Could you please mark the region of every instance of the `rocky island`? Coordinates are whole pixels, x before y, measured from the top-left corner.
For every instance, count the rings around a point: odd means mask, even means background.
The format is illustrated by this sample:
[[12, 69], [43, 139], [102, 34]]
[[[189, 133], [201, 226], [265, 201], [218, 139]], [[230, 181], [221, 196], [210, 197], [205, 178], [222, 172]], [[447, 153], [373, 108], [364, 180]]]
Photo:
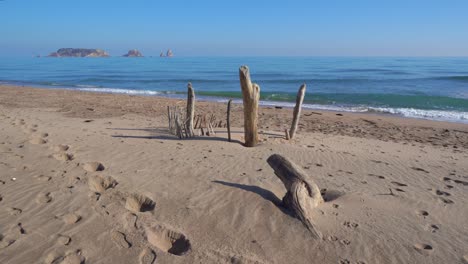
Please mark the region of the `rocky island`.
[[123, 55], [123, 57], [144, 57], [141, 52], [135, 49], [131, 49], [133, 50], [129, 50], [127, 54]]
[[47, 57], [109, 57], [109, 55], [106, 51], [99, 49], [93, 49], [73, 48], [62, 48], [52, 53]]
[[173, 57], [173, 53], [171, 49], [167, 50], [166, 54], [165, 55], [162, 51], [160, 54], [160, 57]]

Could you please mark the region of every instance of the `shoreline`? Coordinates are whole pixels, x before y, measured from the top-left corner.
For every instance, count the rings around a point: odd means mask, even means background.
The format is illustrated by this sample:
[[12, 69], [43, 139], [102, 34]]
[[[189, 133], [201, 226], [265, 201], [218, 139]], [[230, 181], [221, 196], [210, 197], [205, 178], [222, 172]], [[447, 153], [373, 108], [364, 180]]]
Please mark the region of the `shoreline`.
[[[386, 115], [419, 120], [424, 120], [464, 124], [468, 124], [468, 112], [453, 111], [429, 109], [401, 108], [379, 106], [349, 105], [335, 105], [331, 104], [327, 105], [317, 104], [303, 103], [302, 109], [343, 113], [360, 113], [367, 114]], [[91, 85], [80, 85], [76, 87], [40, 85], [18, 82], [19, 83], [0, 82], [0, 86], [25, 87], [43, 89], [53, 89], [89, 92], [93, 93], [116, 94], [139, 96], [151, 96], [181, 100], [185, 99], [186, 93], [177, 91], [172, 92], [162, 91], [138, 90], [133, 90], [122, 88], [110, 88], [98, 87]], [[275, 107], [294, 108], [296, 102], [290, 101], [260, 100], [259, 105], [263, 107]], [[207, 102], [226, 103], [230, 98], [214, 95], [206, 95], [207, 92], [196, 92], [197, 100]], [[238, 104], [242, 104], [242, 97], [233, 97], [233, 103]]]

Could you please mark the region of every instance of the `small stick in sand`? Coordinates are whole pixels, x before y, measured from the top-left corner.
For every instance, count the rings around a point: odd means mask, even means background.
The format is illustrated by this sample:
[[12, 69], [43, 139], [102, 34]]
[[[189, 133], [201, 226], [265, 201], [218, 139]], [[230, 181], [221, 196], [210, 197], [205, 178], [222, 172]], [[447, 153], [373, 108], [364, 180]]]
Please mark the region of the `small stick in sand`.
[[248, 66], [241, 66], [239, 70], [240, 83], [243, 96], [244, 116], [244, 127], [245, 147], [253, 147], [257, 145], [258, 141], [258, 107], [260, 95], [260, 87], [256, 84], [251, 82], [249, 70]]
[[322, 234], [318, 231], [313, 222], [312, 217], [312, 210], [320, 204], [324, 202], [318, 187], [312, 180], [306, 180], [306, 173], [291, 161], [280, 155], [274, 154], [267, 159], [268, 164], [272, 167], [275, 173], [283, 183], [287, 190], [287, 192], [283, 199], [283, 205], [295, 214], [296, 217], [302, 222], [315, 238], [322, 238]]
[[228, 134], [228, 141], [231, 142], [231, 138], [230, 121], [230, 115], [232, 99], [231, 98], [228, 102], [227, 109], [227, 115], [226, 122]]
[[290, 134], [288, 129], [285, 129], [285, 139], [288, 140], [290, 139]]
[[300, 113], [301, 113], [301, 109], [305, 94], [306, 88], [306, 84], [304, 84], [299, 88], [296, 100], [296, 103], [293, 114], [293, 120], [289, 134], [289, 138], [291, 139], [295, 136], [299, 121]]

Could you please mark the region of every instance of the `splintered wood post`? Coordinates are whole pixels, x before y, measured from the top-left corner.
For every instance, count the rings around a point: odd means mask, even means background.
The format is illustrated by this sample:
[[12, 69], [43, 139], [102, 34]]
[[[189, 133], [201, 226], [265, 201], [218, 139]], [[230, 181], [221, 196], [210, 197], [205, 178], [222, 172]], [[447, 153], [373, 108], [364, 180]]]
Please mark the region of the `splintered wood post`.
[[288, 129], [285, 129], [285, 139], [288, 140], [290, 139], [290, 134]]
[[197, 129], [199, 121], [200, 116], [198, 114], [195, 122], [194, 129]]
[[306, 173], [298, 166], [281, 155], [273, 154], [267, 160], [268, 164], [272, 167], [275, 173], [283, 183], [287, 190], [286, 194], [283, 198], [283, 205], [291, 211], [307, 228], [315, 238], [322, 238], [322, 234], [315, 226], [312, 219], [312, 210], [324, 201], [321, 195], [320, 190], [316, 184], [311, 180], [306, 179]]
[[304, 99], [306, 88], [306, 84], [302, 84], [298, 91], [297, 97], [296, 99], [296, 103], [293, 114], [293, 119], [291, 127], [289, 134], [289, 138], [292, 139], [295, 135], [298, 125], [301, 111], [302, 105]]
[[187, 119], [186, 126], [188, 129], [187, 133], [192, 137], [193, 135], [194, 137], [194, 129], [193, 124], [194, 120], [195, 104], [195, 93], [191, 83], [188, 83], [187, 88], [188, 88], [187, 107], [187, 112], [186, 117]]
[[167, 106], [168, 116], [168, 122], [169, 128], [169, 132], [172, 133], [172, 129], [171, 116], [170, 106]]
[[240, 83], [243, 96], [244, 120], [244, 127], [245, 147], [253, 147], [257, 145], [258, 141], [258, 132], [257, 128], [258, 122], [258, 106], [260, 95], [260, 87], [256, 84], [251, 82], [249, 70], [248, 66], [241, 66], [239, 70]]
[[232, 99], [231, 98], [228, 102], [227, 107], [227, 116], [226, 121], [228, 136], [228, 141], [231, 142], [231, 138], [230, 121], [230, 115]]

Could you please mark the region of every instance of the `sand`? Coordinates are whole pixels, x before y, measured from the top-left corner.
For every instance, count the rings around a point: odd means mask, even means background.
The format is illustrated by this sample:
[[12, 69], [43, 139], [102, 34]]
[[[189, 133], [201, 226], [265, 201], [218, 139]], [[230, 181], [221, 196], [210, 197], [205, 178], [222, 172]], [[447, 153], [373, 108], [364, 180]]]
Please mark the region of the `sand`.
[[[255, 148], [242, 147], [242, 105], [233, 106], [233, 142], [227, 142], [225, 129], [219, 128], [215, 136], [181, 140], [167, 133], [166, 106], [186, 103], [173, 99], [6, 86], [0, 87], [0, 263], [466, 263], [468, 254], [468, 125], [365, 114], [354, 114], [304, 110], [295, 140], [286, 141], [282, 132], [291, 122], [292, 109], [260, 108], [261, 143]], [[313, 218], [324, 239], [314, 239], [303, 224], [278, 204], [286, 191], [265, 160], [272, 154], [281, 154], [298, 164], [322, 190], [326, 201], [314, 210]], [[214, 113], [221, 121], [225, 114], [225, 103], [196, 102], [197, 113]]]

